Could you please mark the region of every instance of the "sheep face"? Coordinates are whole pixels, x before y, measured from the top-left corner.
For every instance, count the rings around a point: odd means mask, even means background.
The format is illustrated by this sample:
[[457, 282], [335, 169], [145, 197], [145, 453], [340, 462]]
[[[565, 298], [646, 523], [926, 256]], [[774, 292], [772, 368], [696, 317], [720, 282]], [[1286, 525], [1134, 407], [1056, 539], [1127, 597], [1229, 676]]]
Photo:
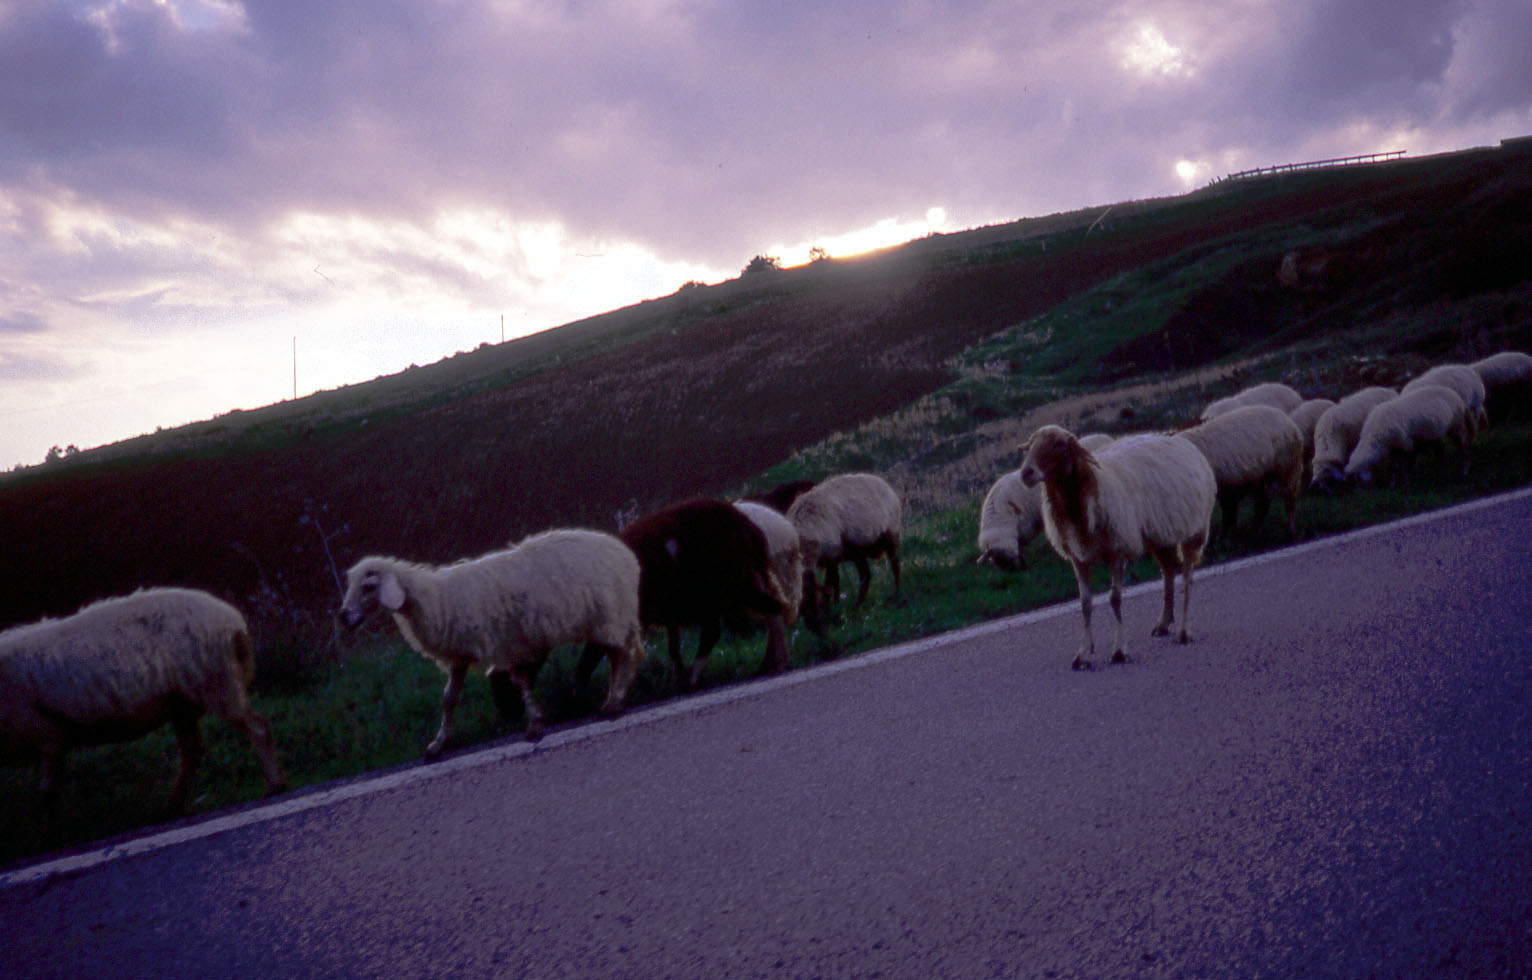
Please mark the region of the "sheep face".
[[1088, 454], [1069, 432], [1056, 426], [1044, 426], [1035, 433], [1028, 442], [1017, 448], [1024, 453], [1024, 460], [1020, 470], [1022, 481], [1028, 487], [1036, 486], [1051, 478], [1055, 481], [1066, 479], [1075, 473]]
[[406, 596], [396, 574], [391, 570], [363, 560], [347, 572], [348, 586], [340, 612], [342, 620], [348, 628], [355, 629], [373, 612], [380, 607], [392, 612], [401, 609], [405, 605]]

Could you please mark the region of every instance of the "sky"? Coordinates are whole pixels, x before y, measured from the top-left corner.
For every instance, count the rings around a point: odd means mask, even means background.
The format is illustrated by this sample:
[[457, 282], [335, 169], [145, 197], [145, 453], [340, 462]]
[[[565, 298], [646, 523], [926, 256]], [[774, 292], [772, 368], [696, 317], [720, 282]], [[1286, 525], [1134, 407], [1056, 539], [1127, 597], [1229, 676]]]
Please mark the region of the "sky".
[[0, 0], [0, 470], [41, 462], [51, 447], [88, 447], [294, 396], [306, 394], [387, 374], [513, 337], [672, 292], [686, 282], [732, 279], [758, 253], [801, 264], [815, 246], [836, 257], [940, 232], [1187, 190], [1242, 168], [1396, 150], [1419, 156], [1532, 133], [1532, 3], [1524, 0], [969, 0], [736, 3], [658, 0]]

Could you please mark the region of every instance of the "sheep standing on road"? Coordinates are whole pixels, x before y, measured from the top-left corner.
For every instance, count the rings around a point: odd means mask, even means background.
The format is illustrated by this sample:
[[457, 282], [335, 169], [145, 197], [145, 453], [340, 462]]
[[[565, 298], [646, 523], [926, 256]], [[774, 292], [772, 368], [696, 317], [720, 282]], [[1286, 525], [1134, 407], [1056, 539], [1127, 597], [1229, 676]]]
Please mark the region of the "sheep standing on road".
[[1208, 420], [1235, 409], [1250, 405], [1268, 405], [1289, 414], [1303, 402], [1302, 395], [1289, 386], [1279, 382], [1267, 382], [1250, 387], [1232, 395], [1209, 404], [1200, 415], [1203, 420]]
[[[803, 548], [805, 613], [816, 618], [821, 604], [834, 602], [839, 596], [839, 564], [851, 560], [860, 576], [857, 607], [865, 601], [871, 582], [870, 560], [886, 556], [897, 594], [900, 589], [899, 551], [902, 533], [902, 503], [897, 493], [883, 478], [871, 473], [852, 473], [833, 476], [797, 498], [786, 514], [798, 532]], [[826, 570], [823, 602], [814, 579], [815, 568]]]
[[1289, 533], [1296, 534], [1297, 501], [1302, 488], [1303, 438], [1296, 424], [1282, 411], [1265, 405], [1249, 405], [1217, 416], [1177, 433], [1201, 451], [1211, 466], [1217, 483], [1217, 499], [1222, 510], [1224, 534], [1232, 535], [1235, 530], [1239, 503], [1246, 495], [1255, 494], [1256, 510], [1252, 530], [1259, 528], [1265, 519], [1273, 490], [1283, 497], [1287, 513]]
[[203, 752], [199, 718], [206, 713], [221, 716], [244, 732], [259, 760], [269, 793], [285, 788], [266, 720], [251, 710], [246, 690], [255, 673], [254, 647], [242, 614], [206, 592], [160, 587], [97, 602], [64, 619], [46, 619], [0, 632], [0, 760], [15, 762], [41, 761], [40, 791], [45, 808], [52, 808], [67, 749], [136, 739], [168, 723], [173, 726], [180, 754], [180, 771], [168, 803], [172, 813], [184, 810]]
[[1107, 563], [1111, 576], [1110, 604], [1116, 619], [1116, 645], [1113, 662], [1128, 661], [1121, 609], [1123, 576], [1129, 559], [1151, 553], [1161, 568], [1164, 584], [1162, 617], [1152, 633], [1165, 636], [1174, 620], [1174, 578], [1179, 571], [1184, 579], [1179, 642], [1189, 642], [1189, 603], [1193, 574], [1207, 540], [1218, 487], [1211, 467], [1201, 451], [1181, 436], [1139, 435], [1118, 440], [1095, 455], [1084, 449], [1070, 432], [1055, 426], [1044, 426], [1022, 448], [1025, 455], [1020, 472], [1026, 485], [1043, 485], [1045, 532], [1057, 553], [1071, 563], [1077, 579], [1083, 618], [1083, 638], [1072, 668], [1089, 669], [1094, 654], [1088, 569], [1097, 563]]
[[526, 738], [536, 741], [543, 733], [544, 717], [533, 691], [536, 676], [553, 649], [584, 641], [587, 654], [607, 657], [610, 667], [608, 692], [602, 715], [620, 715], [629, 686], [645, 655], [639, 618], [639, 563], [627, 546], [613, 536], [590, 530], [553, 530], [529, 537], [515, 547], [437, 568], [378, 556], [363, 558], [349, 570], [341, 614], [347, 626], [355, 627], [377, 608], [388, 610], [409, 646], [436, 662], [448, 673], [439, 730], [424, 752], [427, 760], [438, 758], [451, 736], [453, 717], [469, 668], [481, 664], [487, 670], [499, 713], [506, 717], [514, 704], [509, 687], [519, 688], [526, 715]]
[[1313, 457], [1311, 463], [1311, 486], [1317, 489], [1330, 490], [1342, 481], [1346, 463], [1357, 444], [1364, 423], [1369, 413], [1378, 405], [1397, 397], [1398, 393], [1390, 388], [1373, 386], [1361, 389], [1340, 399], [1335, 406], [1322, 414], [1316, 425]]
[[1470, 365], [1479, 375], [1486, 390], [1486, 409], [1494, 421], [1501, 422], [1526, 417], [1532, 404], [1532, 356], [1519, 351], [1503, 351], [1475, 362]]
[[1445, 450], [1447, 442], [1456, 443], [1461, 455], [1463, 476], [1467, 476], [1472, 435], [1467, 408], [1455, 391], [1440, 385], [1423, 385], [1402, 393], [1396, 398], [1381, 404], [1370, 412], [1364, 424], [1357, 444], [1346, 464], [1345, 477], [1366, 484], [1373, 482], [1380, 467], [1392, 468], [1405, 461], [1413, 462], [1414, 455], [1429, 444]]
[[[764, 535], [752, 520], [734, 506], [721, 500], [697, 499], [678, 503], [639, 518], [621, 530], [620, 536], [637, 556], [641, 569], [641, 619], [645, 626], [664, 626], [678, 689], [691, 690], [697, 686], [709, 654], [720, 638], [724, 622], [740, 617], [767, 620], [782, 616], [788, 604], [786, 586], [776, 580]], [[680, 651], [680, 629], [694, 625], [700, 628], [699, 648], [690, 670], [685, 670]], [[769, 651], [769, 657], [785, 656], [785, 649]]]

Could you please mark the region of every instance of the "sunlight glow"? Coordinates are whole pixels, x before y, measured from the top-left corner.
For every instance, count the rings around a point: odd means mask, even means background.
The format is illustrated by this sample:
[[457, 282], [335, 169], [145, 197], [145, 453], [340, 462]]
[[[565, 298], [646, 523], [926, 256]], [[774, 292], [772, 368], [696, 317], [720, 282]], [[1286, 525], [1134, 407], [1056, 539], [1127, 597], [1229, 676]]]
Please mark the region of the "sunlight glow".
[[811, 249], [822, 249], [829, 258], [843, 258], [897, 245], [935, 233], [953, 230], [953, 225], [945, 209], [939, 205], [927, 209], [922, 218], [908, 220], [897, 217], [885, 218], [869, 226], [835, 235], [823, 236], [792, 245], [778, 244], [765, 253], [779, 257], [784, 268], [806, 264], [812, 260]]
[[1188, 189], [1206, 181], [1210, 176], [1212, 167], [1205, 161], [1196, 161], [1183, 159], [1176, 162], [1174, 167], [1176, 175]]
[[1195, 71], [1188, 63], [1184, 51], [1170, 41], [1157, 25], [1145, 23], [1139, 26], [1137, 38], [1124, 44], [1122, 50], [1122, 63], [1124, 67], [1148, 78], [1175, 78], [1190, 77]]

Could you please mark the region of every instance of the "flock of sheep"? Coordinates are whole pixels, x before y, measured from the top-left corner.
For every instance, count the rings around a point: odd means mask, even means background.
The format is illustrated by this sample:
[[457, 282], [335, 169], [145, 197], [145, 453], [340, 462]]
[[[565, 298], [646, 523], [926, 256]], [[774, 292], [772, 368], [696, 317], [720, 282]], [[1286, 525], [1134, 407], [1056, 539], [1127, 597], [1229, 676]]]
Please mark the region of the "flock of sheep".
[[[724, 628], [752, 621], [766, 625], [765, 671], [788, 666], [786, 631], [801, 616], [815, 633], [824, 634], [824, 612], [840, 595], [839, 566], [848, 561], [859, 571], [858, 607], [868, 598], [872, 559], [887, 559], [896, 595], [900, 588], [901, 498], [880, 476], [855, 473], [786, 484], [753, 500], [687, 500], [638, 518], [616, 534], [563, 528], [532, 535], [513, 547], [446, 566], [430, 566], [375, 555], [350, 567], [339, 618], [353, 628], [378, 611], [389, 614], [407, 643], [447, 672], [439, 727], [424, 753], [437, 758], [451, 740], [453, 716], [469, 670], [483, 668], [502, 718], [524, 710], [528, 740], [541, 738], [545, 720], [532, 688], [544, 661], [562, 645], [583, 644], [575, 678], [583, 686], [603, 658], [610, 667], [602, 715], [619, 715], [645, 653], [644, 632], [663, 626], [678, 688], [692, 690]], [[1290, 532], [1303, 482], [1323, 490], [1377, 480], [1429, 445], [1455, 445], [1467, 470], [1468, 447], [1490, 418], [1532, 402], [1532, 355], [1509, 351], [1473, 364], [1437, 366], [1398, 391], [1369, 387], [1337, 400], [1306, 400], [1284, 384], [1262, 384], [1208, 406], [1197, 423], [1173, 433], [1078, 437], [1057, 426], [1043, 426], [1022, 447], [1022, 465], [996, 482], [980, 509], [979, 558], [1006, 568], [1026, 567], [1022, 551], [1041, 533], [1076, 572], [1085, 626], [1074, 668], [1089, 668], [1094, 652], [1088, 570], [1107, 564], [1116, 630], [1114, 662], [1128, 659], [1121, 615], [1122, 579], [1128, 560], [1150, 554], [1164, 575], [1164, 609], [1153, 633], [1168, 634], [1175, 622], [1174, 581], [1184, 578], [1178, 638], [1186, 643], [1192, 577], [1209, 537], [1214, 504], [1222, 506], [1224, 530], [1233, 532], [1240, 500], [1253, 495], [1260, 523], [1273, 495], [1283, 498]], [[173, 811], [184, 808], [201, 756], [200, 717], [211, 712], [244, 731], [259, 759], [269, 793], [285, 788], [266, 721], [251, 710], [247, 691], [256, 661], [246, 621], [233, 606], [196, 590], [159, 588], [97, 602], [64, 619], [48, 619], [0, 632], [0, 762], [41, 762], [41, 805], [53, 805], [65, 753], [73, 747], [137, 738], [168, 723], [174, 727], [182, 765], [169, 802]], [[688, 670], [681, 657], [681, 630], [699, 628], [699, 646]]]

